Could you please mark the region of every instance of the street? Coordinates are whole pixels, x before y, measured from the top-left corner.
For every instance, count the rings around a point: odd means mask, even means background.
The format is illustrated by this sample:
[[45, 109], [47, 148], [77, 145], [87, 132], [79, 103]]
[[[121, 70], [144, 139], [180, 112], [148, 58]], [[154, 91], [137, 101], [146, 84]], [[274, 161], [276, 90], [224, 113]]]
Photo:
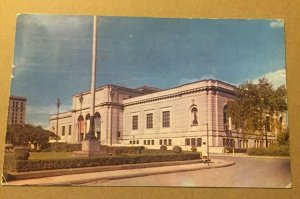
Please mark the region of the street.
[[290, 164], [290, 160], [288, 159], [267, 158], [247, 157], [213, 156], [212, 159], [216, 158], [235, 162], [236, 164], [232, 166], [220, 168], [208, 169], [184, 172], [157, 175], [115, 180], [107, 180], [97, 181], [86, 184], [92, 186], [172, 186], [195, 187], [249, 187], [272, 188], [285, 188], [291, 183]]

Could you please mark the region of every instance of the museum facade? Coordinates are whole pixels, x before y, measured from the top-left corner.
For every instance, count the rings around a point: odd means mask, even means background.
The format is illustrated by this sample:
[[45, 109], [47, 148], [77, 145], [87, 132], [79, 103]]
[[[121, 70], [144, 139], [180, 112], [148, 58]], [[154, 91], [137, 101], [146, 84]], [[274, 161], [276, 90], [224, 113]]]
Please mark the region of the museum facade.
[[[234, 148], [243, 148], [264, 146], [264, 141], [255, 134], [244, 136], [232, 125], [231, 118], [226, 115], [226, 104], [230, 101], [235, 99], [235, 86], [227, 83], [216, 80], [203, 80], [182, 85], [172, 88], [164, 90], [147, 86], [134, 89], [115, 85], [107, 85], [97, 88], [95, 92], [95, 111], [94, 115], [95, 123], [95, 136], [100, 140], [102, 145], [144, 146], [147, 148], [158, 148], [162, 145], [172, 148], [174, 146], [180, 146], [185, 150], [190, 150], [191, 146], [195, 146], [201, 150], [204, 143], [209, 143], [210, 152], [223, 153], [227, 147]], [[90, 107], [90, 91], [86, 91], [72, 96], [72, 109], [66, 112], [50, 115], [50, 128], [60, 136], [62, 142], [73, 143], [79, 143], [85, 139], [85, 135], [89, 131]], [[276, 132], [267, 132], [269, 144], [276, 140]], [[285, 117], [280, 117], [281, 123], [286, 124]]]

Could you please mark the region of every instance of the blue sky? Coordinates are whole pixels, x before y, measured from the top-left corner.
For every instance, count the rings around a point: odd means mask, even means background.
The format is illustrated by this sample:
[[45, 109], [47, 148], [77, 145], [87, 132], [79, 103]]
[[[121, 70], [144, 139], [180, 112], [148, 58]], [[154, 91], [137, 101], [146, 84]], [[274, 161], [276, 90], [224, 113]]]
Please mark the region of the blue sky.
[[[190, 82], [210, 78], [220, 80], [237, 85], [247, 80], [257, 81], [260, 77], [267, 76], [276, 87], [285, 83], [285, 58], [283, 21], [275, 20], [228, 20], [206, 19], [170, 19], [148, 18], [118, 17], [98, 17], [97, 85], [112, 84], [122, 85], [133, 88], [148, 85], [164, 89]], [[92, 36], [93, 16], [33, 15], [19, 15], [17, 19], [14, 60], [11, 89], [11, 95], [27, 96], [27, 114], [26, 122], [48, 127], [49, 114], [56, 112], [56, 98], [61, 98], [62, 110], [68, 110], [71, 105], [71, 95], [89, 89], [92, 51]]]

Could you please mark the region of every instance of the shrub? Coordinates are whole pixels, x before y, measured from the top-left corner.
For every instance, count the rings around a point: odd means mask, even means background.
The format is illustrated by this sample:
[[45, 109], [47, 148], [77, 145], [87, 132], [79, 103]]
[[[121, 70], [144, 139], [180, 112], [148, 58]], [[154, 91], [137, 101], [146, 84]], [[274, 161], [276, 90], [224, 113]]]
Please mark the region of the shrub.
[[248, 155], [269, 156], [289, 156], [289, 147], [285, 145], [272, 145], [267, 148], [251, 148], [247, 149], [247, 153]]
[[142, 151], [142, 154], [166, 154], [169, 153], [167, 154], [174, 153], [172, 150], [167, 150], [153, 149], [146, 149]]
[[86, 167], [103, 166], [112, 165], [135, 164], [155, 162], [178, 161], [200, 159], [200, 154], [198, 153], [184, 152], [186, 153], [170, 154], [154, 154], [142, 155], [138, 154], [123, 156], [107, 156], [87, 158], [58, 159], [54, 160], [22, 160], [16, 161], [13, 169], [11, 170], [20, 172], [29, 171], [45, 170], [54, 169], [60, 169], [79, 168]]
[[30, 155], [29, 150], [25, 149], [19, 149], [15, 151], [15, 159], [18, 160], [28, 160], [28, 159]]
[[191, 149], [192, 152], [197, 152], [197, 148], [194, 146], [192, 146]]
[[174, 146], [172, 150], [176, 153], [181, 153], [182, 152], [182, 148], [178, 146]]
[[161, 145], [163, 146], [160, 146], [160, 150], [165, 151], [167, 150], [167, 147], [165, 145]]
[[120, 147], [114, 147], [104, 146], [100, 146], [104, 148], [105, 148], [106, 152], [109, 153], [113, 154], [117, 154], [117, 155], [122, 153], [125, 154], [139, 154], [141, 150], [143, 150], [140, 146], [136, 146]]

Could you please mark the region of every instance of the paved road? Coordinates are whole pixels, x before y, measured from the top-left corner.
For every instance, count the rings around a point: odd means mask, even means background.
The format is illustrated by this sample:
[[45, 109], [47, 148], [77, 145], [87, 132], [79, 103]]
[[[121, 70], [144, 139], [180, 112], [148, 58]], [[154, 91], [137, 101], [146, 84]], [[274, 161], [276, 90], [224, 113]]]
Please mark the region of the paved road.
[[214, 158], [222, 159], [237, 162], [233, 166], [221, 168], [192, 171], [167, 174], [154, 175], [148, 176], [125, 179], [106, 181], [91, 182], [87, 185], [98, 186], [177, 186], [200, 187], [253, 187], [276, 188], [284, 188], [291, 183], [290, 166], [290, 161], [286, 159], [255, 158], [251, 157], [235, 157], [219, 156]]

